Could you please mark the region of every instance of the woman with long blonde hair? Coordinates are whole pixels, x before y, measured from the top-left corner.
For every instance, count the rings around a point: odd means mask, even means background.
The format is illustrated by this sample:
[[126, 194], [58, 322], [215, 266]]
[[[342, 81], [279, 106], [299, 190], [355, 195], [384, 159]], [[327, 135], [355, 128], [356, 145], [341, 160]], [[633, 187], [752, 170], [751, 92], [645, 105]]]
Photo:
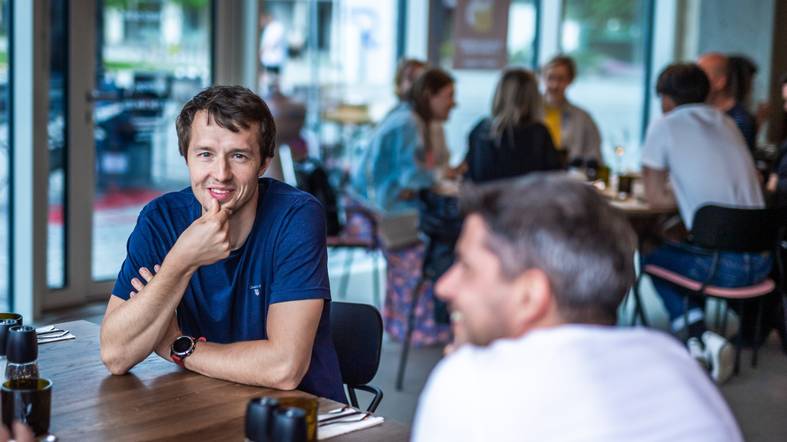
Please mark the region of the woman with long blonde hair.
[[560, 169], [560, 160], [549, 132], [543, 122], [542, 104], [536, 76], [526, 69], [509, 69], [503, 73], [497, 85], [492, 104], [492, 115], [478, 123], [469, 135], [469, 146], [465, 161], [468, 168], [465, 177], [475, 182], [482, 182], [521, 175], [534, 171]]

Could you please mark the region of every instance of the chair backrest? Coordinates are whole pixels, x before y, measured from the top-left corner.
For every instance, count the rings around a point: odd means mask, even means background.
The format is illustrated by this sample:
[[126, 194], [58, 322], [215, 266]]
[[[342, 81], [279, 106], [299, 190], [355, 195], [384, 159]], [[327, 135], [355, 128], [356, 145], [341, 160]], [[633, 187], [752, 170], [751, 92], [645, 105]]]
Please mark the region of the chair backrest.
[[349, 386], [367, 385], [377, 373], [381, 355], [383, 328], [382, 319], [377, 309], [371, 305], [333, 301], [331, 305], [330, 316], [331, 332], [335, 348], [338, 356], [343, 383]]
[[787, 212], [783, 208], [775, 209], [753, 209], [735, 208], [707, 205], [699, 208], [695, 215], [690, 237], [692, 242], [704, 248], [735, 252], [750, 252], [771, 251], [775, 248], [785, 222]]

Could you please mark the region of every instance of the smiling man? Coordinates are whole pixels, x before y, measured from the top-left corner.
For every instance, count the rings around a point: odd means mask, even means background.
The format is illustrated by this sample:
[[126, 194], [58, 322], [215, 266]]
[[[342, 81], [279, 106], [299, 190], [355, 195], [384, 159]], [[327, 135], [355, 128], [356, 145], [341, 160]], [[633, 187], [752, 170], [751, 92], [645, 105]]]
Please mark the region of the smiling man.
[[677, 341], [663, 333], [646, 329], [615, 327], [618, 306], [634, 280], [634, 234], [626, 219], [588, 185], [563, 176], [538, 173], [516, 180], [506, 180], [463, 191], [460, 201], [466, 216], [454, 263], [436, 284], [437, 295], [450, 304], [459, 347], [435, 368], [421, 397], [414, 425], [413, 441], [676, 441], [741, 441], [741, 436], [733, 417], [714, 385]]
[[261, 177], [274, 154], [275, 123], [267, 106], [256, 94], [242, 87], [217, 86], [204, 90], [185, 104], [176, 122], [180, 151], [189, 170], [191, 187], [156, 198], [144, 208], [128, 241], [127, 254], [110, 297], [101, 330], [101, 356], [111, 373], [122, 375], [153, 352], [187, 369], [209, 376], [239, 383], [285, 389], [298, 389], [346, 403], [328, 322], [330, 301], [323, 209], [313, 197], [277, 181]]

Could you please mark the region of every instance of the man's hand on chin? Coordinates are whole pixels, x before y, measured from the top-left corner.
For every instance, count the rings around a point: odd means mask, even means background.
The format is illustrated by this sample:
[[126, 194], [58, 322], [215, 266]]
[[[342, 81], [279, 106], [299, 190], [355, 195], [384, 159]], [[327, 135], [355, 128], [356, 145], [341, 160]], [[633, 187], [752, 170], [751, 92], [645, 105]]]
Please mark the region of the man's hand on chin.
[[229, 220], [231, 213], [231, 209], [222, 207], [218, 201], [212, 198], [208, 210], [199, 218], [192, 223], [180, 236], [168, 255], [174, 258], [176, 262], [186, 265], [191, 265], [198, 267], [211, 264], [228, 257], [231, 250], [230, 239]]

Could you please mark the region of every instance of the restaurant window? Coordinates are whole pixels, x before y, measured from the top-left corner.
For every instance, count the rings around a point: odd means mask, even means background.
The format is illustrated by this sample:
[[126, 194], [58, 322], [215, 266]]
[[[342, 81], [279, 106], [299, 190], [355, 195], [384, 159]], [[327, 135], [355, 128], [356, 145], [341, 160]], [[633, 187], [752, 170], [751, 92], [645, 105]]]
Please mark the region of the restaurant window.
[[7, 309], [9, 305], [9, 287], [10, 273], [9, 258], [10, 246], [9, 235], [10, 209], [9, 201], [11, 179], [10, 156], [10, 125], [9, 54], [9, 49], [11, 45], [9, 28], [11, 15], [8, 0], [0, 0], [0, 308]]
[[[310, 153], [315, 156], [333, 156], [330, 150], [351, 143], [368, 127], [368, 123], [379, 120], [395, 102], [392, 84], [396, 60], [396, 24], [398, 0], [318, 0], [314, 3], [307, 0], [263, 0], [260, 17], [260, 91], [263, 96], [269, 96], [276, 90], [296, 101], [306, 104], [308, 116], [304, 133]], [[349, 122], [333, 116], [348, 116], [335, 110], [349, 108], [357, 119]]]
[[601, 131], [603, 159], [615, 170], [639, 169], [639, 148], [645, 96], [644, 86], [648, 0], [600, 0], [591, 2], [584, 0], [564, 0], [560, 32], [560, 43], [561, 51], [573, 57], [578, 66], [578, 76], [568, 91], [570, 100], [589, 111]]
[[62, 288], [65, 284], [66, 244], [65, 240], [66, 224], [66, 196], [67, 169], [65, 160], [67, 150], [66, 137], [67, 120], [66, 79], [68, 46], [67, 36], [68, 0], [53, 0], [49, 2], [50, 42], [49, 104], [48, 121], [49, 182], [48, 191], [48, 217], [47, 228], [48, 232], [47, 251], [47, 280], [49, 288]]
[[174, 122], [183, 104], [200, 90], [211, 84], [210, 60], [211, 48], [211, 0], [106, 0], [98, 2], [96, 67], [97, 71], [97, 89], [94, 113], [96, 160], [96, 175], [93, 219], [92, 276], [95, 281], [115, 278], [126, 253], [126, 242], [135, 225], [139, 212], [146, 203], [162, 193], [181, 189], [189, 185], [188, 172], [178, 151]]

